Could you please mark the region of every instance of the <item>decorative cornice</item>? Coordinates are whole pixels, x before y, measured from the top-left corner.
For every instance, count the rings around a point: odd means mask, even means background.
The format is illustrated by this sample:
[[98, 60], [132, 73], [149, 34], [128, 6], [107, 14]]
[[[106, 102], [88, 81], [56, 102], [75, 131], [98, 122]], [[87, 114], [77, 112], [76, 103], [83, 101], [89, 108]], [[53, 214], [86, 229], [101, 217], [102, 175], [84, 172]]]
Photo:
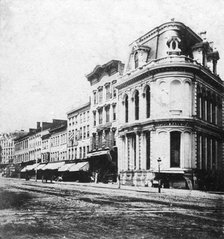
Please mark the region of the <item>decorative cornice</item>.
[[[204, 79], [217, 88], [221, 87], [224, 91], [223, 83], [221, 79], [216, 75], [212, 74], [208, 69], [197, 63], [193, 60], [184, 56], [180, 56], [170, 57], [171, 56], [163, 58], [155, 60], [154, 60], [145, 65], [142, 70], [136, 70], [129, 74], [131, 75], [124, 75], [120, 82], [115, 86], [119, 89], [121, 89], [136, 82], [159, 73], [170, 72], [175, 71], [179, 71], [196, 74]], [[169, 62], [169, 57], [170, 59], [174, 58], [178, 59], [181, 58], [186, 60], [184, 61], [175, 61]]]
[[125, 124], [119, 128], [119, 132], [133, 132], [136, 130], [144, 131], [145, 130], [145, 126], [152, 126], [152, 130], [155, 127], [174, 126], [178, 126], [189, 127], [193, 129], [191, 130], [202, 129], [224, 136], [224, 130], [220, 127], [198, 119], [197, 118], [189, 119], [190, 118], [182, 119], [184, 118], [179, 119], [175, 118], [171, 118], [171, 119], [148, 120], [143, 122], [138, 122], [130, 124]]

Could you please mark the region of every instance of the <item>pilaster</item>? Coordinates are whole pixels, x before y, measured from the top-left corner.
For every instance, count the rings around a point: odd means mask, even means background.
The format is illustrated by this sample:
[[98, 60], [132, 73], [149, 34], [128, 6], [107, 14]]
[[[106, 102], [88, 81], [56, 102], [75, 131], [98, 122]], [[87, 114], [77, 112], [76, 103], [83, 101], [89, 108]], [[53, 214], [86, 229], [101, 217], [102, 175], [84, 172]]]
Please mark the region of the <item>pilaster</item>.
[[139, 149], [140, 151], [139, 144], [139, 137], [140, 139], [139, 134], [137, 131], [135, 135], [136, 139], [136, 169], [139, 170], [140, 158], [140, 154]]

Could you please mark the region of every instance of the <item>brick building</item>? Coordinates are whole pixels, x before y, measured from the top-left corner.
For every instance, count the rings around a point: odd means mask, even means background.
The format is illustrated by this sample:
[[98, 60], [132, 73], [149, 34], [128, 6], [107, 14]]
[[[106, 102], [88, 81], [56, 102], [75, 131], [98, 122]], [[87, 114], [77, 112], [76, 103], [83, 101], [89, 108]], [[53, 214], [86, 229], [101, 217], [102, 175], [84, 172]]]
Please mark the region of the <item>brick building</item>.
[[93, 173], [93, 174], [97, 173], [99, 181], [108, 181], [109, 174], [113, 173], [115, 176], [117, 169], [117, 119], [117, 101], [118, 99], [117, 90], [115, 87], [117, 80], [123, 73], [124, 64], [117, 60], [113, 60], [101, 66], [97, 65], [92, 72], [86, 76], [91, 86], [91, 106], [90, 110], [91, 128], [91, 151], [88, 155], [90, 164], [90, 169]]
[[68, 147], [67, 151], [69, 160], [77, 160], [75, 161], [83, 160], [87, 158], [87, 153], [89, 152], [90, 144], [90, 102], [88, 102], [84, 104], [77, 107], [73, 109], [67, 113], [68, 125]]

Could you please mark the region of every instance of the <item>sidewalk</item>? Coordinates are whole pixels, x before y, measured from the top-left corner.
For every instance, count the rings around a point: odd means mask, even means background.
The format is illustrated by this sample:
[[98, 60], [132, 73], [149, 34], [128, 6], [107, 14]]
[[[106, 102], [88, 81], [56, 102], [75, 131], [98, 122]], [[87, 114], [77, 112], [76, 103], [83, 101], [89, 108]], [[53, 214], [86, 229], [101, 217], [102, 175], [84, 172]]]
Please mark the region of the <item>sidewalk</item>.
[[[197, 198], [215, 198], [220, 197], [224, 199], [224, 192], [208, 192], [196, 190], [181, 189], [165, 188], [161, 188], [161, 193], [158, 192], [158, 188], [151, 187], [133, 186], [124, 185], [120, 185], [120, 189], [117, 183], [93, 183], [95, 182], [88, 183], [74, 182], [64, 181], [58, 182], [60, 181], [53, 181], [53, 185], [55, 184], [63, 186], [64, 185], [68, 185], [77, 187], [81, 186], [82, 187], [89, 188], [87, 187], [95, 188], [99, 188], [103, 189], [104, 188], [107, 190], [114, 190], [127, 191], [141, 193], [149, 193], [153, 194], [154, 192], [157, 196], [162, 195], [166, 196], [164, 195], [187, 197], [189, 196]], [[42, 183], [42, 180], [38, 179], [37, 182], [34, 180], [36, 179], [30, 179], [29, 181], [25, 181], [25, 179], [17, 178], [8, 178], [6, 179], [22, 180], [22, 181], [35, 183], [41, 184], [45, 184], [45, 182]]]
[[[158, 188], [152, 187], [132, 186], [124, 185], [120, 185], [120, 189], [117, 183], [110, 183], [104, 184], [106, 183], [96, 183], [92, 182], [90, 183], [70, 182], [60, 182], [54, 181], [53, 183], [57, 184], [61, 184], [87, 187], [104, 188], [110, 190], [108, 189], [118, 190], [133, 191], [143, 193], [154, 193], [159, 195], [158, 190]], [[181, 189], [165, 188], [161, 188], [161, 194], [169, 195], [173, 195], [190, 196], [188, 195], [195, 197], [209, 197], [209, 198], [213, 196], [216, 197], [218, 193], [220, 195], [224, 195], [224, 193], [222, 192], [208, 192], [196, 190]]]

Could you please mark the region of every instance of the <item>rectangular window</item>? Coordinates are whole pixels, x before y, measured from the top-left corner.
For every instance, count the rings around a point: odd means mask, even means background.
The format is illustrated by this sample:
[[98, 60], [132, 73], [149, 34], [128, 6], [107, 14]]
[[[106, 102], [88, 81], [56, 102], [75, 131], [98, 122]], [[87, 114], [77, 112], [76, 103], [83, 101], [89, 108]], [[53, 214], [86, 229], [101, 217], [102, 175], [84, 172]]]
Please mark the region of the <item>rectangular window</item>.
[[116, 105], [113, 105], [113, 119], [115, 122], [116, 118]]
[[105, 108], [106, 114], [106, 122], [109, 122], [110, 120], [110, 108], [108, 107]]
[[83, 130], [83, 137], [85, 140], [86, 136], [86, 127], [84, 125]]
[[180, 167], [180, 139], [181, 133], [176, 131], [170, 133], [170, 153], [171, 167]]
[[79, 130], [75, 129], [75, 138], [76, 142], [78, 138], [78, 134], [77, 131]]
[[106, 100], [109, 100], [111, 97], [110, 86], [108, 83], [105, 87], [106, 91]]
[[87, 157], [86, 156], [85, 146], [84, 148], [83, 146], [83, 158]]
[[87, 153], [89, 153], [89, 146], [87, 146]]
[[83, 122], [87, 121], [86, 120], [86, 115], [84, 111], [83, 116]]
[[87, 125], [87, 138], [89, 138], [89, 125]]
[[103, 88], [100, 88], [98, 91], [99, 104], [100, 103], [102, 103], [103, 99]]
[[87, 123], [89, 120], [89, 111], [87, 111]]
[[99, 132], [98, 135], [98, 147], [101, 148], [102, 146], [102, 132]]
[[94, 105], [97, 104], [97, 93], [96, 90], [93, 94]]
[[82, 127], [80, 127], [79, 135], [79, 139], [82, 140]]
[[82, 114], [80, 114], [80, 125], [82, 122]]
[[75, 159], [77, 159], [77, 148], [75, 148]]
[[99, 124], [102, 124], [103, 122], [103, 116], [102, 118], [103, 114], [102, 115], [103, 111], [102, 108], [98, 110], [99, 116]]
[[93, 112], [93, 125], [96, 126], [96, 112]]
[[80, 147], [79, 150], [80, 156], [79, 154], [80, 158], [79, 156], [80, 160], [82, 157], [82, 147]]

